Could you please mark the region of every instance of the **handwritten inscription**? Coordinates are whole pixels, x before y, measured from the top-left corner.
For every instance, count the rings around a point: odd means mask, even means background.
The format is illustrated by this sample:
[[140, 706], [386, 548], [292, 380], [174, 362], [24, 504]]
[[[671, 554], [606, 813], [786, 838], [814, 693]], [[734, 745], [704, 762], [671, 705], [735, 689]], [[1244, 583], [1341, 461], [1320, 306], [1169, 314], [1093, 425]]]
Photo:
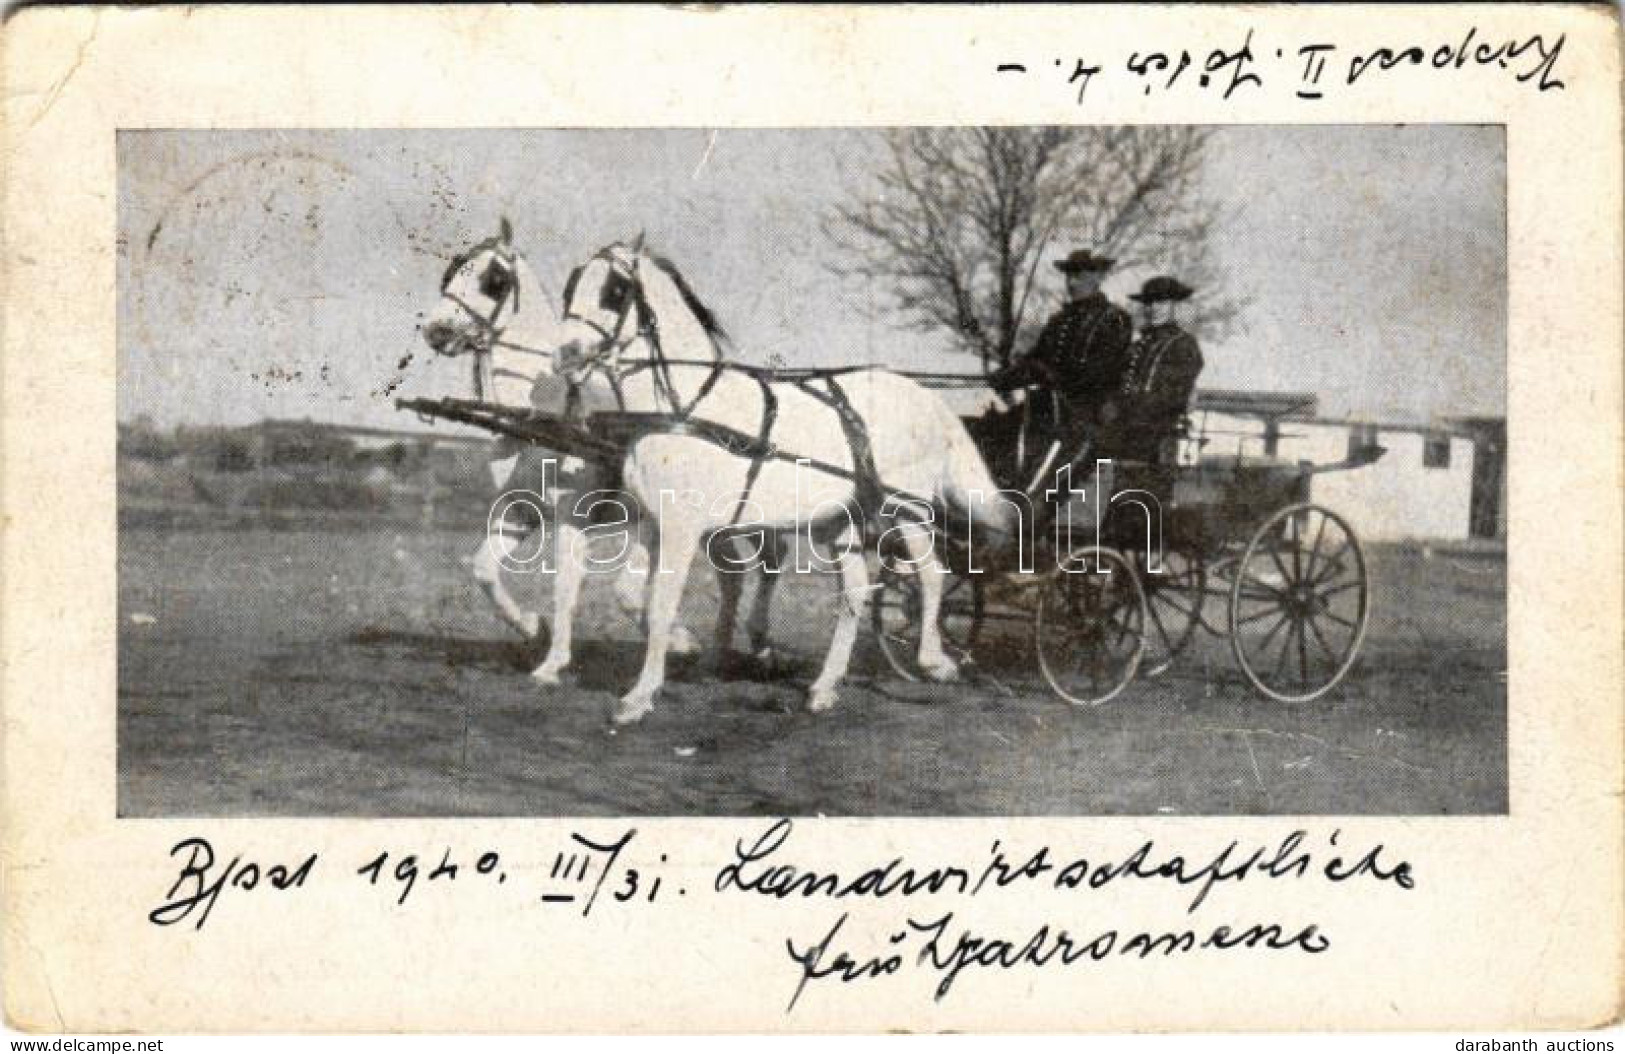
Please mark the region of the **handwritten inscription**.
[[162, 905], [149, 914], [149, 920], [158, 925], [174, 925], [195, 915], [194, 926], [201, 930], [224, 890], [230, 889], [247, 892], [262, 888], [282, 892], [302, 887], [312, 874], [318, 857], [313, 852], [297, 864], [262, 864], [244, 860], [242, 856], [235, 856], [223, 867], [218, 867], [215, 852], [207, 839], [187, 838], [176, 844], [171, 851], [171, 857], [185, 855], [183, 864]]
[[[831, 991], [910, 973], [929, 973], [935, 1000], [947, 999], [967, 973], [1065, 969], [1102, 962], [1234, 953], [1321, 955], [1333, 947], [1332, 939], [1313, 918], [1195, 918], [1198, 911], [1228, 911], [1211, 903], [1220, 890], [1244, 883], [1335, 884], [1408, 891], [1417, 885], [1412, 865], [1379, 844], [1348, 846], [1339, 828], [1318, 836], [1302, 829], [1252, 845], [1235, 839], [1209, 853], [1191, 853], [1152, 841], [1089, 853], [1042, 843], [1013, 848], [1000, 839], [960, 849], [948, 860], [912, 860], [903, 855], [853, 863], [849, 852], [836, 864], [806, 858], [792, 847], [795, 822], [781, 818], [736, 841], [712, 875], [712, 894], [795, 908], [780, 939], [790, 969], [788, 1013], [813, 990]], [[516, 895], [519, 903], [585, 918], [610, 908], [657, 907], [688, 895], [680, 882], [667, 882], [668, 855], [646, 849], [634, 856], [635, 828], [609, 836], [572, 831], [545, 858], [516, 866], [495, 846], [464, 853], [447, 846], [429, 852], [383, 849], [340, 867], [323, 864], [314, 852], [288, 861], [258, 862], [238, 853], [227, 858], [202, 837], [185, 838], [169, 851], [179, 868], [162, 901], [148, 916], [153, 925], [204, 927], [224, 894], [283, 898], [283, 905], [314, 880], [349, 881], [381, 892], [388, 910], [405, 909], [424, 896]], [[1128, 885], [1166, 888], [1181, 914], [1173, 924], [1100, 918], [1115, 888]], [[989, 897], [1031, 897], [1042, 890], [1032, 920], [1014, 932], [993, 932], [975, 923], [973, 905]], [[856, 904], [871, 912], [879, 904], [899, 904], [895, 919], [878, 927], [852, 922]], [[807, 907], [835, 904], [835, 914], [804, 930]], [[1081, 925], [1073, 915], [1086, 909], [1097, 920]]]
[[1216, 885], [1249, 879], [1301, 879], [1313, 873], [1333, 883], [1362, 878], [1412, 889], [1415, 881], [1408, 861], [1386, 861], [1381, 843], [1353, 857], [1336, 849], [1341, 831], [1333, 831], [1323, 849], [1312, 849], [1307, 832], [1295, 830], [1277, 843], [1245, 851], [1237, 840], [1207, 859], [1191, 859], [1180, 853], [1159, 851], [1154, 841], [1147, 841], [1121, 857], [1060, 859], [1047, 844], [1029, 853], [1010, 855], [998, 841], [993, 842], [982, 865], [947, 864], [924, 869], [898, 858], [855, 872], [844, 873], [801, 866], [779, 857], [793, 830], [793, 822], [783, 818], [750, 843], [736, 842], [734, 859], [719, 870], [716, 881], [717, 892], [740, 892], [775, 898], [879, 898], [944, 892], [972, 896], [1017, 884], [1038, 882], [1063, 890], [1096, 890], [1118, 881], [1163, 880], [1194, 889], [1186, 910], [1195, 912]]
[[1508, 38], [1488, 38], [1474, 25], [1457, 40], [1403, 41], [1371, 46], [1325, 41], [1264, 42], [1252, 28], [1245, 31], [1235, 43], [1176, 48], [1133, 49], [1125, 56], [1100, 55], [1053, 57], [1034, 62], [1010, 60], [996, 64], [995, 73], [1003, 78], [1030, 75], [1053, 83], [1071, 92], [1079, 105], [1087, 101], [1092, 86], [1107, 81], [1126, 81], [1146, 95], [1185, 91], [1211, 95], [1223, 101], [1260, 94], [1275, 89], [1291, 91], [1299, 99], [1318, 100], [1335, 90], [1349, 91], [1378, 80], [1391, 71], [1413, 70], [1436, 76], [1483, 70], [1506, 76], [1539, 92], [1563, 90], [1566, 82], [1558, 76], [1558, 64], [1567, 35], [1530, 34]]
[[[163, 927], [189, 920], [201, 930], [224, 892], [263, 890], [285, 892], [303, 887], [317, 869], [318, 854], [311, 853], [295, 864], [261, 864], [237, 855], [222, 867], [211, 842], [198, 836], [177, 842], [169, 854], [183, 862], [162, 903], [148, 914], [149, 922]], [[621, 855], [635, 837], [636, 829], [629, 829], [614, 838], [599, 839], [572, 832], [568, 847], [558, 850], [540, 888], [525, 892], [536, 904], [569, 906], [583, 917], [590, 916], [603, 893], [614, 903], [659, 903], [663, 897], [661, 876], [655, 868], [630, 866]], [[504, 887], [510, 876], [499, 851], [490, 849], [460, 858], [449, 846], [436, 855], [387, 850], [376, 853], [359, 866], [339, 869], [393, 896], [396, 907], [405, 906], [423, 888]], [[668, 856], [660, 854], [655, 864], [664, 866]], [[687, 891], [679, 887], [675, 895], [684, 897]]]
[[[794, 862], [787, 849], [795, 824], [783, 818], [754, 838], [735, 842], [734, 858], [717, 870], [716, 892], [782, 901], [867, 901], [948, 896], [964, 900], [1037, 886], [1056, 891], [1092, 893], [1123, 883], [1153, 882], [1181, 889], [1185, 913], [1195, 914], [1218, 886], [1249, 881], [1367, 883], [1409, 891], [1416, 886], [1411, 863], [1394, 857], [1382, 844], [1344, 851], [1339, 830], [1320, 840], [1299, 829], [1276, 842], [1248, 847], [1234, 840], [1209, 856], [1196, 856], [1160, 848], [1149, 840], [1126, 852], [1092, 857], [1064, 853], [1046, 845], [1015, 852], [994, 840], [980, 862], [912, 863], [900, 857], [845, 871]], [[787, 938], [783, 947], [797, 974], [787, 1010], [793, 1009], [813, 982], [854, 985], [910, 970], [931, 970], [938, 975], [934, 998], [945, 999], [963, 971], [1060, 968], [1113, 958], [1276, 950], [1317, 956], [1332, 947], [1318, 923], [1249, 920], [1150, 930], [1107, 926], [1083, 936], [1055, 922], [1039, 919], [1029, 932], [1012, 936], [988, 934], [957, 921], [956, 911], [909, 913], [878, 947], [858, 948], [842, 936], [851, 914], [843, 913], [812, 939]]]
[[933, 995], [938, 1002], [948, 995], [960, 973], [968, 969], [1014, 970], [1020, 968], [1064, 967], [1116, 957], [1170, 956], [1200, 951], [1221, 952], [1242, 949], [1286, 950], [1319, 955], [1331, 946], [1315, 923], [1293, 929], [1276, 923], [1227, 924], [1153, 932], [1104, 929], [1085, 938], [1072, 935], [1067, 929], [1042, 923], [1022, 937], [991, 936], [957, 924], [953, 911], [926, 921], [908, 918], [903, 929], [889, 936], [887, 949], [877, 953], [851, 953], [835, 944], [849, 916], [843, 913], [819, 941], [799, 948], [793, 939], [785, 941], [788, 955], [801, 970], [786, 1011], [794, 1009], [810, 982], [828, 980], [849, 984], [897, 973], [907, 965], [941, 975]]
[[[449, 847], [443, 853], [439, 863], [431, 869], [425, 871], [417, 855], [409, 853], [401, 856], [389, 867], [392, 857], [388, 851], [381, 852], [369, 862], [357, 869], [357, 874], [367, 877], [372, 885], [377, 886], [387, 878], [393, 879], [399, 891], [397, 903], [404, 905], [421, 877], [427, 882], [444, 881], [455, 882], [465, 866], [454, 861]], [[497, 883], [506, 882], [506, 873], [498, 870], [500, 863], [500, 854], [488, 850], [477, 858], [472, 869], [475, 874], [485, 876], [494, 875]]]

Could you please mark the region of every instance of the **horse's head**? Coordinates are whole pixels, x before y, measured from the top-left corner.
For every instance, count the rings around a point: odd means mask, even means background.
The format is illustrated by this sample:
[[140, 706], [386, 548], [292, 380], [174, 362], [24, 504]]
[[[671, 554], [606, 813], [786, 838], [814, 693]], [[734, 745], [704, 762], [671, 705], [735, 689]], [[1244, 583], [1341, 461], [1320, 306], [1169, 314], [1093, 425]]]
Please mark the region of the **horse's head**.
[[629, 355], [636, 361], [664, 358], [688, 359], [720, 357], [717, 340], [725, 335], [709, 309], [698, 299], [672, 263], [643, 249], [642, 234], [631, 245], [617, 243], [602, 249], [571, 273], [564, 292], [559, 345], [553, 351], [554, 370], [577, 382], [601, 366], [614, 372]]
[[578, 381], [599, 366], [611, 366], [623, 351], [647, 331], [648, 309], [642, 286], [641, 237], [632, 247], [618, 243], [600, 250], [571, 273], [564, 288], [560, 342], [553, 355], [555, 372]]
[[529, 269], [513, 249], [511, 224], [503, 217], [498, 235], [481, 241], [452, 260], [444, 272], [439, 303], [422, 328], [423, 338], [435, 352], [453, 357], [471, 351], [486, 352], [519, 315], [523, 302], [523, 286], [529, 285], [533, 294], [540, 295]]

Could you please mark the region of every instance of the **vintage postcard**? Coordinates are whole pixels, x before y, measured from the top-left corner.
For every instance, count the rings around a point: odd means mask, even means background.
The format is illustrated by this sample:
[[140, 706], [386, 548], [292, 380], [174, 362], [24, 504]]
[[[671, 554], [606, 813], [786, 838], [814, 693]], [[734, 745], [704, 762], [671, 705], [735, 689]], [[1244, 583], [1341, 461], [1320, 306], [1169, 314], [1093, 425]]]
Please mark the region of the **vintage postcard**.
[[1170, 7], [31, 9], [4, 29], [5, 315], [0, 441], [6, 1014], [15, 1028], [50, 1031], [972, 1031], [1585, 1028], [1619, 1018], [1622, 974], [1622, 191], [1619, 21], [1608, 6]]

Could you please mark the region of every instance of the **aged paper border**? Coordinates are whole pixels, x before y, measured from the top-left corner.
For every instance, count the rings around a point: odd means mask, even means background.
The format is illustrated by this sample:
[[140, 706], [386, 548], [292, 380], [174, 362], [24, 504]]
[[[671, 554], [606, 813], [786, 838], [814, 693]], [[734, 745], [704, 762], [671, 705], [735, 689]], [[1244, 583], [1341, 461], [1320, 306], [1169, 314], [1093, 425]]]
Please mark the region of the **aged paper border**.
[[[5, 1012], [17, 1027], [46, 1030], [1010, 1030], [1583, 1027], [1618, 1016], [1621, 998], [1621, 493], [1621, 172], [1619, 35], [1609, 7], [1458, 8], [720, 9], [28, 9], [5, 24], [5, 319], [0, 428], [0, 640], [3, 644]], [[1317, 889], [1302, 911], [1338, 937], [1333, 956], [1170, 960], [972, 978], [955, 998], [932, 1004], [926, 976], [810, 997], [788, 1018], [783, 937], [819, 935], [836, 914], [827, 903], [776, 909], [707, 894], [734, 840], [764, 826], [736, 820], [639, 820], [640, 837], [667, 850], [693, 895], [677, 909], [568, 925], [493, 897], [426, 898], [407, 913], [341, 882], [313, 885], [291, 906], [246, 897], [224, 905], [205, 931], [154, 928], [145, 917], [173, 875], [168, 846], [195, 832], [267, 861], [316, 850], [343, 860], [386, 845], [501, 847], [541, 861], [574, 825], [567, 821], [115, 820], [114, 130], [133, 127], [778, 126], [1083, 122], [1503, 122], [1508, 126], [1510, 314], [1510, 817], [1335, 820], [1349, 841], [1393, 846], [1417, 867], [1413, 894]], [[1457, 40], [1469, 24], [1488, 37], [1565, 33], [1566, 91], [1541, 95], [1507, 78], [1401, 79], [1305, 108], [1284, 91], [1225, 103], [1104, 91], [1082, 110], [1064, 92], [995, 92], [986, 71], [1009, 54], [1071, 48], [1124, 54], [1139, 41], [1227, 43], [1247, 30], [1366, 44]], [[1294, 820], [1133, 818], [1060, 820], [824, 820], [797, 825], [799, 860], [876, 862], [902, 851], [929, 861], [990, 842], [1129, 849], [1146, 836], [1210, 854], [1232, 838], [1279, 840]], [[1036, 896], [977, 903], [981, 928], [1023, 934], [1046, 915], [1084, 924], [1104, 908]], [[1111, 921], [1178, 922], [1179, 903], [1142, 889], [1113, 895]], [[1234, 908], [1283, 911], [1280, 886], [1228, 890]], [[882, 934], [898, 914], [888, 905], [856, 911], [851, 926]]]

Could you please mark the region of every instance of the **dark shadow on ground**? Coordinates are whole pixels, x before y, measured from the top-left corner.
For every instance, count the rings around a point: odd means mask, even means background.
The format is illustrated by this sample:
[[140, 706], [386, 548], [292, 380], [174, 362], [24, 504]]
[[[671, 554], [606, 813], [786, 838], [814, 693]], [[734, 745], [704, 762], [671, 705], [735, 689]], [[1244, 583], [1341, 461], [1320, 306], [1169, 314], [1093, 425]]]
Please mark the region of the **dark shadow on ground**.
[[532, 641], [478, 639], [374, 626], [368, 626], [352, 634], [347, 640], [348, 644], [385, 651], [458, 668], [465, 667], [496, 670], [528, 670], [533, 668], [546, 653], [548, 639], [545, 631]]

